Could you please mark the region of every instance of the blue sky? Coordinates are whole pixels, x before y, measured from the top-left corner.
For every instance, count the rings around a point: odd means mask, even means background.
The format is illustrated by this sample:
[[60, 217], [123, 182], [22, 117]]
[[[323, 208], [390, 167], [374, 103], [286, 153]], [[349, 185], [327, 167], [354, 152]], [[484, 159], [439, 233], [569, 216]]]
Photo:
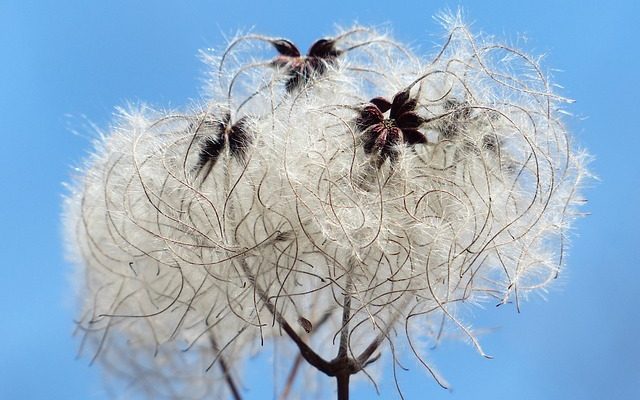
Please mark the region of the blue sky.
[[[638, 1], [621, 1], [605, 6], [603, 1], [546, 1], [441, 2], [407, 1], [401, 6], [386, 2], [345, 1], [299, 2], [191, 1], [187, 2], [111, 0], [107, 2], [3, 0], [0, 4], [0, 134], [3, 141], [0, 160], [0, 254], [4, 255], [0, 271], [0, 399], [106, 399], [96, 366], [89, 367], [87, 359], [75, 360], [78, 341], [72, 336], [74, 312], [67, 278], [70, 268], [63, 258], [59, 218], [64, 183], [72, 168], [90, 151], [91, 125], [107, 126], [115, 106], [142, 101], [162, 107], [181, 107], [199, 98], [204, 69], [195, 55], [200, 48], [224, 46], [224, 36], [241, 29], [288, 37], [305, 47], [316, 38], [333, 33], [335, 24], [389, 24], [398, 40], [431, 50], [442, 32], [431, 16], [444, 9], [462, 6], [474, 30], [488, 32], [535, 54], [546, 54], [543, 65], [564, 88], [561, 93], [578, 101], [569, 109], [577, 116], [568, 122], [578, 142], [596, 156], [591, 169], [601, 178], [587, 189], [589, 217], [577, 222], [565, 273], [545, 297], [525, 303], [519, 315], [512, 307], [479, 309], [474, 325], [496, 329], [481, 341], [494, 360], [482, 359], [469, 345], [450, 343], [433, 352], [436, 365], [453, 385], [453, 392], [443, 391], [417, 366], [399, 377], [407, 399], [640, 399], [640, 232], [640, 182], [638, 116], [640, 73]], [[245, 392], [247, 399], [269, 398], [269, 382], [261, 382]], [[395, 392], [389, 374], [382, 383], [383, 399]], [[355, 391], [352, 398], [371, 398], [372, 390], [363, 386]], [[258, 369], [247, 373], [247, 387], [258, 380]]]

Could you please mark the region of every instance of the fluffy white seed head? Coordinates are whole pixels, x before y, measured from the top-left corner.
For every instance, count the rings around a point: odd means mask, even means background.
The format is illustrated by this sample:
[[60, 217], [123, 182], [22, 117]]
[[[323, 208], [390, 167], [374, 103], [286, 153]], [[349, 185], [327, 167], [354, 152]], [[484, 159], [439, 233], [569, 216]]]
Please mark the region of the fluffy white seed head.
[[[148, 397], [170, 396], [197, 398], [228, 393], [227, 376], [238, 377], [244, 359], [266, 340], [280, 340], [284, 319], [323, 357], [334, 358], [342, 330], [347, 333], [348, 352], [355, 357], [381, 337], [395, 360], [406, 352], [423, 358], [418, 342], [438, 339], [444, 328], [461, 332], [482, 352], [467, 323], [458, 317], [461, 304], [492, 300], [498, 304], [516, 301], [553, 281], [562, 265], [567, 231], [577, 212], [581, 182], [586, 175], [585, 153], [578, 150], [566, 131], [558, 112], [566, 101], [555, 94], [536, 61], [520, 51], [473, 36], [456, 18], [446, 19], [448, 34], [441, 49], [432, 58], [419, 58], [407, 48], [371, 30], [360, 28], [336, 34], [334, 47], [341, 52], [335, 59], [275, 58], [267, 53], [276, 39], [255, 36], [237, 37], [223, 54], [203, 53], [211, 70], [205, 93], [210, 100], [201, 110], [173, 113], [141, 109], [121, 111], [112, 129], [97, 141], [95, 151], [75, 180], [66, 204], [65, 220], [70, 253], [79, 267], [80, 327], [88, 351], [118, 377], [131, 378]], [[382, 119], [364, 121], [363, 113], [381, 96], [391, 102], [403, 92], [412, 104], [404, 114], [380, 109]]]

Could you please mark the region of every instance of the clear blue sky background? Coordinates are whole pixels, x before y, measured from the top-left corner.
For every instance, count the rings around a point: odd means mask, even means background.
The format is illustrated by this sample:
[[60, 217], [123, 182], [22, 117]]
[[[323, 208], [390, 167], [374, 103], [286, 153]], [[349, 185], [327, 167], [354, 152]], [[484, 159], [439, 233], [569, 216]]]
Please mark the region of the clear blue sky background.
[[[68, 266], [62, 255], [59, 215], [64, 183], [71, 169], [90, 149], [88, 121], [104, 127], [108, 124], [114, 107], [129, 101], [145, 101], [154, 105], [180, 107], [199, 97], [203, 67], [195, 56], [199, 48], [224, 46], [223, 35], [251, 27], [257, 32], [288, 37], [305, 47], [316, 38], [333, 33], [335, 25], [390, 23], [397, 38], [431, 50], [441, 30], [431, 17], [437, 11], [462, 5], [475, 30], [497, 35], [535, 54], [546, 53], [544, 67], [562, 70], [554, 74], [556, 82], [564, 86], [563, 94], [578, 100], [570, 110], [579, 117], [568, 122], [578, 141], [596, 155], [592, 168], [602, 180], [587, 191], [589, 217], [578, 222], [564, 276], [543, 300], [526, 302], [520, 315], [511, 307], [479, 311], [475, 325], [498, 329], [482, 339], [485, 349], [496, 358], [486, 361], [465, 344], [447, 344], [433, 353], [437, 366], [454, 386], [452, 393], [441, 389], [416, 366], [399, 377], [407, 399], [640, 399], [640, 148], [639, 116], [640, 62], [640, 3], [634, 0], [605, 5], [605, 1], [538, 1], [446, 2], [408, 1], [400, 5], [379, 1], [265, 1], [259, 4], [245, 1], [170, 1], [0, 0], [0, 282], [0, 399], [105, 399], [97, 367], [89, 367], [87, 359], [75, 360], [77, 340], [72, 337], [74, 311], [69, 301]], [[253, 372], [247, 373], [247, 384], [258, 383], [245, 393], [248, 399], [270, 398], [270, 384]], [[389, 374], [382, 383], [383, 399], [395, 393]], [[354, 399], [370, 398], [373, 392], [365, 385], [353, 394]]]

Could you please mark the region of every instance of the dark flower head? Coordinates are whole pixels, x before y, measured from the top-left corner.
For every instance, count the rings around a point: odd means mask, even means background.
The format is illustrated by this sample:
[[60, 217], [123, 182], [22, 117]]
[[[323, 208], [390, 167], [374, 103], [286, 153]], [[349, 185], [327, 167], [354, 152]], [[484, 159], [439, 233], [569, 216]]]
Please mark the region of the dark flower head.
[[[411, 99], [409, 88], [395, 95], [392, 102], [380, 97], [373, 98], [360, 112], [355, 122], [357, 130], [362, 132], [363, 146], [366, 154], [378, 154], [383, 162], [388, 156], [393, 162], [397, 156], [397, 150], [396, 145], [403, 143], [413, 145], [427, 142], [426, 136], [418, 130], [423, 121], [421, 117], [416, 114], [415, 109], [417, 105], [416, 99]], [[389, 110], [388, 118], [384, 115]]]
[[301, 55], [300, 50], [291, 42], [285, 39], [276, 40], [271, 43], [280, 55], [273, 61], [273, 65], [285, 69], [288, 77], [285, 86], [288, 93], [308, 82], [311, 77], [321, 75], [325, 73], [328, 65], [334, 64], [337, 58], [343, 53], [336, 48], [335, 40], [322, 38], [313, 43], [305, 56]]
[[308, 57], [313, 57], [322, 59], [327, 60], [332, 60], [338, 57], [342, 52], [335, 47], [335, 41], [330, 39], [323, 38], [316, 41], [310, 48], [307, 54]]
[[280, 40], [276, 40], [271, 42], [279, 54], [284, 57], [294, 58], [302, 56], [298, 48], [292, 42], [285, 39]]
[[227, 112], [218, 119], [208, 116], [197, 125], [196, 132], [206, 135], [195, 168], [199, 173], [208, 163], [210, 166], [203, 180], [208, 174], [222, 152], [227, 143], [229, 147], [229, 152], [231, 156], [241, 161], [245, 160], [248, 148], [252, 141], [252, 137], [247, 125], [247, 117], [243, 117], [231, 124], [231, 115]]

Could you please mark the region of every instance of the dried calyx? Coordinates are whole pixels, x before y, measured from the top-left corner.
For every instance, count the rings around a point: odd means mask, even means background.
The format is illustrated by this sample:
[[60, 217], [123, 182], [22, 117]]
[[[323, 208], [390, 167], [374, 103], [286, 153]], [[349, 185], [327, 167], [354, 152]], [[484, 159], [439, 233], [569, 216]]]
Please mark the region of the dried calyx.
[[218, 118], [208, 115], [201, 119], [193, 125], [196, 135], [203, 135], [204, 139], [201, 145], [201, 149], [198, 156], [198, 160], [194, 170], [199, 174], [208, 164], [208, 169], [203, 178], [204, 180], [211, 169], [216, 163], [225, 146], [228, 146], [230, 155], [240, 161], [245, 161], [248, 149], [253, 141], [253, 136], [250, 131], [248, 125], [248, 120], [246, 116], [239, 119], [234, 123], [231, 122], [231, 116], [228, 111]]
[[[360, 111], [355, 121], [356, 128], [360, 132], [365, 153], [377, 155], [383, 161], [388, 158], [393, 162], [397, 159], [398, 153], [397, 145], [404, 144], [411, 146], [418, 144], [427, 143], [427, 137], [418, 129], [424, 120], [415, 111], [417, 104], [417, 100], [410, 97], [410, 90], [408, 89], [396, 94], [391, 102], [382, 97], [376, 97]], [[384, 115], [389, 111], [388, 118]]]
[[305, 56], [303, 56], [297, 46], [290, 41], [285, 39], [275, 40], [271, 42], [280, 55], [272, 62], [274, 66], [284, 69], [287, 75], [287, 79], [285, 83], [285, 88], [287, 92], [291, 92], [307, 83], [314, 76], [322, 76], [326, 71], [328, 66], [333, 65], [342, 52], [336, 48], [335, 40], [323, 38], [316, 41], [312, 45]]

